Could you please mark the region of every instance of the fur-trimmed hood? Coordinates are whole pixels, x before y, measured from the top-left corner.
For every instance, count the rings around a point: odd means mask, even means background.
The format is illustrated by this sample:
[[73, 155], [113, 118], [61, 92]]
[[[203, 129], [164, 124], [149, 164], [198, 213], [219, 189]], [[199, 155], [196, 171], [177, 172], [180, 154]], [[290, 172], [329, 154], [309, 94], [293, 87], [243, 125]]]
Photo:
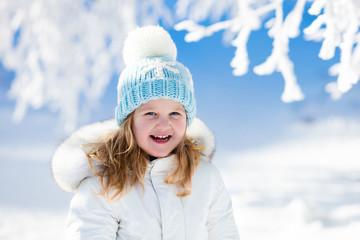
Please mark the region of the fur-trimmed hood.
[[[89, 164], [85, 153], [81, 146], [82, 144], [93, 143], [103, 140], [107, 135], [112, 133], [118, 129], [118, 127], [115, 120], [107, 120], [109, 121], [99, 122], [85, 126], [76, 131], [57, 148], [52, 159], [52, 172], [55, 180], [62, 189], [68, 192], [74, 192], [82, 181], [86, 178], [94, 176], [94, 174]], [[197, 145], [206, 147], [201, 153], [201, 160], [209, 162], [215, 149], [215, 141], [212, 133], [202, 121], [198, 119], [194, 119], [193, 123], [187, 128], [186, 134], [190, 137], [194, 139]], [[99, 169], [101, 162], [94, 162], [94, 168]]]

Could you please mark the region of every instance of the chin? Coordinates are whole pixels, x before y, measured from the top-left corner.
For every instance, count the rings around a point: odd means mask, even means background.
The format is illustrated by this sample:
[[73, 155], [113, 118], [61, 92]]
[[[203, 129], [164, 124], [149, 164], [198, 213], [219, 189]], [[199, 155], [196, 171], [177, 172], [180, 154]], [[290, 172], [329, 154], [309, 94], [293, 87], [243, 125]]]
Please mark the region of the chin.
[[167, 153], [158, 153], [150, 154], [150, 155], [155, 157], [158, 158], [162, 158], [167, 157], [170, 153], [171, 152]]
[[151, 149], [153, 151], [148, 151], [148, 154], [154, 157], [159, 158], [163, 158], [168, 156], [171, 155], [175, 148], [174, 149], [170, 148], [164, 149], [153, 149], [155, 148]]

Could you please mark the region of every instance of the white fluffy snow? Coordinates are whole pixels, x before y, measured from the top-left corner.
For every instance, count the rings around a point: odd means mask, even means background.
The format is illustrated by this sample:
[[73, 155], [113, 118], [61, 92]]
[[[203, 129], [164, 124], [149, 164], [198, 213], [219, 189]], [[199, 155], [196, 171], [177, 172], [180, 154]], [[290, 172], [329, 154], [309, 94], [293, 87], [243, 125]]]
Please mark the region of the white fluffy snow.
[[5, 240], [20, 240], [18, 239], [27, 240], [43, 240], [47, 239], [56, 240], [63, 240], [65, 237], [65, 228], [66, 212], [51, 210], [53, 211], [37, 209], [16, 208], [12, 207], [0, 206], [0, 239]]
[[[337, 119], [332, 119], [308, 126], [297, 126], [291, 130], [294, 135], [285, 141], [261, 148], [239, 153], [229, 154], [228, 165], [221, 170], [232, 195], [235, 214], [243, 239], [259, 240], [266, 239], [282, 240], [319, 239], [333, 240], [338, 239], [355, 240], [360, 238], [360, 137], [359, 124]], [[301, 136], [297, 135], [301, 132]]]

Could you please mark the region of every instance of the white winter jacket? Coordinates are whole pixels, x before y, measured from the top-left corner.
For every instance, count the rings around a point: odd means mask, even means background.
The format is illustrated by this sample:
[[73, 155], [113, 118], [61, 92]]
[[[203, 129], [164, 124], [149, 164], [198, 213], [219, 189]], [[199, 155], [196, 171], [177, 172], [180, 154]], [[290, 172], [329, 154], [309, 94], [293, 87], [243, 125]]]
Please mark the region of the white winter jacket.
[[[101, 191], [98, 177], [94, 175], [89, 165], [84, 152], [80, 147], [81, 144], [99, 141], [104, 134], [115, 131], [117, 127], [115, 121], [110, 121], [89, 125], [76, 132], [68, 139], [58, 147], [52, 161], [52, 167], [54, 178], [61, 188], [67, 191], [75, 193], [71, 203], [67, 226], [67, 239], [78, 239], [89, 240], [93, 239], [140, 240], [208, 240], [239, 239], [237, 228], [234, 221], [231, 200], [218, 171], [209, 161], [214, 149], [214, 139], [212, 134], [200, 120], [195, 119], [193, 124], [187, 129], [187, 134], [193, 138], [198, 145], [205, 146], [201, 159], [192, 179], [192, 194], [182, 198], [176, 196], [177, 190], [176, 186], [164, 182], [165, 176], [173, 170], [176, 163], [174, 156], [153, 160], [148, 166], [145, 177], [145, 189], [144, 193], [140, 184], [135, 185], [127, 194], [108, 203], [103, 195], [95, 194]], [[100, 162], [94, 166], [100, 168]]]

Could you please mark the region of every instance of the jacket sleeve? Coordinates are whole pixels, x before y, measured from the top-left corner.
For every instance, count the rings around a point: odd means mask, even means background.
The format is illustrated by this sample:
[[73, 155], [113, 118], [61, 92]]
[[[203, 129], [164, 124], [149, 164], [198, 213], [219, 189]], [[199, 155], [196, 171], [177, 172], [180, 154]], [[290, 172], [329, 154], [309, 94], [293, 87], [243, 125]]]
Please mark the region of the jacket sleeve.
[[83, 181], [76, 192], [71, 202], [70, 208], [70, 212], [68, 217], [66, 234], [67, 240], [89, 240], [93, 239], [112, 240], [116, 240], [116, 235], [119, 225], [119, 220], [114, 215], [111, 204], [112, 203], [106, 202], [105, 196], [97, 194], [100, 190], [100, 186], [96, 178], [90, 178]]
[[232, 205], [230, 196], [224, 184], [219, 172], [216, 170], [215, 177], [215, 186], [217, 186], [212, 198], [213, 198], [211, 202], [207, 224], [209, 240], [234, 240], [239, 239], [239, 235], [237, 227], [234, 219]]

